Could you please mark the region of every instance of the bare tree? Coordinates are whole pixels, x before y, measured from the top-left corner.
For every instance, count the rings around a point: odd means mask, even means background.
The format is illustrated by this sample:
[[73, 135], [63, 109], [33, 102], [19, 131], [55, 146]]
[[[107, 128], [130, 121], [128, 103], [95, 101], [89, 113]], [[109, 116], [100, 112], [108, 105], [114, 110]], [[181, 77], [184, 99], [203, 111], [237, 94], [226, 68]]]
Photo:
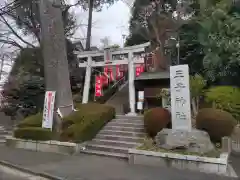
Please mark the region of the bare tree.
[[[136, 8], [139, 8], [138, 13], [135, 11], [134, 18], [131, 22], [131, 26], [132, 34], [139, 34], [144, 37], [145, 40], [151, 41], [152, 46], [157, 50], [159, 56], [161, 56], [157, 58], [165, 59], [165, 54], [165, 48], [166, 44], [170, 38], [178, 35], [178, 30], [185, 21], [186, 14], [189, 14], [189, 0], [179, 1], [175, 0], [171, 0], [167, 1], [159, 0], [152, 1], [146, 5], [138, 5], [136, 0], [135, 3]], [[160, 64], [166, 62], [164, 60], [158, 65], [164, 69], [166, 64]]]

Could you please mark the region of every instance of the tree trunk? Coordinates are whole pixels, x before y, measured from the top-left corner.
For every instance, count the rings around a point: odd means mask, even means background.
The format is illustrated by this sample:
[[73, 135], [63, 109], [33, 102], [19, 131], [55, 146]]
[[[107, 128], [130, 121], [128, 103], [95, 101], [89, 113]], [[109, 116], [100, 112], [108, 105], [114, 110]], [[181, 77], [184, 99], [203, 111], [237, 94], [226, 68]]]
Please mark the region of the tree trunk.
[[[55, 110], [59, 109], [63, 117], [68, 115], [72, 112], [73, 108], [73, 104], [69, 73], [67, 58], [66, 46], [61, 9], [58, 7], [53, 6], [51, 0], [41, 0], [40, 5], [41, 31], [41, 45], [44, 61], [44, 71], [45, 83], [46, 91], [56, 91], [56, 97]], [[53, 129], [60, 129], [61, 123], [59, 123], [57, 118], [54, 118], [55, 123], [53, 124], [59, 126]], [[60, 5], [60, 0], [56, 1], [55, 0], [55, 4]]]
[[89, 9], [88, 22], [87, 33], [86, 46], [86, 50], [90, 50], [91, 48], [91, 38], [92, 24], [92, 20], [93, 6], [94, 0], [88, 0]]

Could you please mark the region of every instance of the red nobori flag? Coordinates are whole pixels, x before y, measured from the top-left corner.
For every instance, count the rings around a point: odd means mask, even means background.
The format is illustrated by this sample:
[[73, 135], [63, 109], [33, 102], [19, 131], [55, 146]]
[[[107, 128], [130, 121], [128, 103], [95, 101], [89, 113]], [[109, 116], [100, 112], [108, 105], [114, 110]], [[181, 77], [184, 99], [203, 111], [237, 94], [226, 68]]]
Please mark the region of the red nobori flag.
[[124, 76], [124, 72], [120, 72], [120, 77], [122, 78]]
[[141, 68], [142, 67], [138, 66], [136, 68], [136, 77], [140, 76], [141, 72]]
[[140, 68], [141, 66], [141, 73], [144, 72], [144, 64], [141, 64]]
[[95, 96], [98, 97], [102, 96], [103, 95], [102, 90], [102, 83], [103, 85], [102, 80], [102, 76], [100, 75], [101, 76], [96, 76], [95, 79]]
[[116, 78], [117, 80], [121, 78], [120, 66], [118, 65], [116, 65]]
[[109, 68], [108, 67], [104, 67], [104, 74], [107, 74], [109, 70]]
[[108, 85], [108, 77], [105, 75], [100, 76], [102, 77], [102, 84], [104, 87]]
[[125, 66], [123, 65], [119, 65], [119, 68], [121, 72], [125, 71]]
[[104, 86], [108, 85], [108, 78], [109, 78], [108, 74], [109, 68], [108, 67], [104, 67], [104, 75], [102, 77], [103, 81], [103, 85], [106, 85]]
[[110, 82], [114, 81], [113, 71], [112, 68], [109, 68], [109, 80]]

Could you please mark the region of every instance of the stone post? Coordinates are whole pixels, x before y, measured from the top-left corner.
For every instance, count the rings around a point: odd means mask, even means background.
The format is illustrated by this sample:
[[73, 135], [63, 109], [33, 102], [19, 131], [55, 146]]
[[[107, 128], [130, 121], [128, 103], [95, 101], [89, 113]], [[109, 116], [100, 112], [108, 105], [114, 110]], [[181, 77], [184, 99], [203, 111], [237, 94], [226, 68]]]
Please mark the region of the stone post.
[[222, 152], [224, 152], [231, 153], [232, 149], [232, 145], [231, 138], [227, 137], [223, 137], [222, 140]]

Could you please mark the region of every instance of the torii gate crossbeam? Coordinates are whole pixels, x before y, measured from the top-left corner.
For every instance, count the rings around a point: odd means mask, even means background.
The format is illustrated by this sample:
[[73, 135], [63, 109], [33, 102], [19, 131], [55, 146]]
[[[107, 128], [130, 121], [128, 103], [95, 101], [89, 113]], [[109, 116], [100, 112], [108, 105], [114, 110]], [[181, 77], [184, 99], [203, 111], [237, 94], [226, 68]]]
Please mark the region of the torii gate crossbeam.
[[136, 115], [135, 106], [136, 101], [135, 98], [135, 88], [134, 84], [135, 76], [134, 64], [137, 64], [144, 63], [144, 58], [140, 57], [138, 58], [134, 58], [134, 53], [141, 53], [145, 52], [145, 48], [151, 44], [149, 42], [140, 45], [132, 46], [119, 49], [115, 49], [111, 51], [110, 52], [111, 58], [113, 55], [128, 54], [128, 58], [127, 58], [120, 60], [113, 60], [106, 62], [106, 59], [103, 60], [105, 61], [99, 62], [92, 61], [93, 57], [102, 56], [104, 56], [105, 52], [106, 51], [94, 51], [76, 52], [78, 58], [87, 58], [87, 62], [85, 62], [79, 63], [79, 67], [86, 67], [86, 71], [85, 78], [83, 94], [82, 102], [83, 104], [88, 102], [90, 85], [91, 77], [91, 71], [92, 67], [114, 66], [117, 65], [128, 64], [129, 90], [129, 97], [130, 113], [127, 115]]

